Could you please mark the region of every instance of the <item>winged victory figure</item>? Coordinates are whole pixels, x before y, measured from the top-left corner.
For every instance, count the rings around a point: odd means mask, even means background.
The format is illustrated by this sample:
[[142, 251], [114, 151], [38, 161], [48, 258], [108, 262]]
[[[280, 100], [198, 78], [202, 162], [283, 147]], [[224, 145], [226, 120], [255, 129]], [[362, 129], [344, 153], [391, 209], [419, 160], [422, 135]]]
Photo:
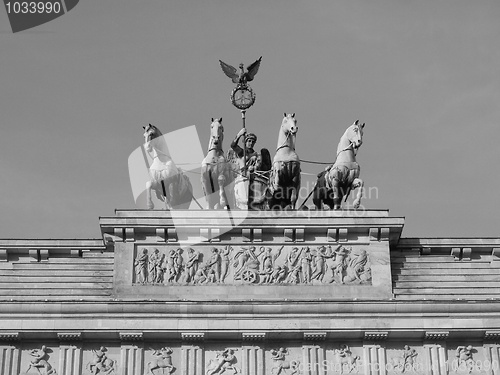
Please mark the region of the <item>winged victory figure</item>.
[[247, 72], [244, 71], [244, 65], [240, 63], [239, 67], [241, 71], [239, 75], [237, 72], [237, 69], [231, 65], [227, 64], [220, 60], [220, 64], [223, 71], [228, 77], [232, 79], [232, 82], [237, 84], [246, 86], [247, 82], [249, 82], [253, 80], [258, 71], [262, 57], [262, 56], [253, 63], [247, 67]]

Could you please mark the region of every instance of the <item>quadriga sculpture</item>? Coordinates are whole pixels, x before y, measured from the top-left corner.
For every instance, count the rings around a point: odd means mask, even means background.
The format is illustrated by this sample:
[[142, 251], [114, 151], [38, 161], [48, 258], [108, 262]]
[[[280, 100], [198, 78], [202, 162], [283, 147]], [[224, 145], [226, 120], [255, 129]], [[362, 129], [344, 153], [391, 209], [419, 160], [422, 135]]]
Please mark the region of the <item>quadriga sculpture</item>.
[[151, 198], [151, 189], [155, 190], [157, 198], [165, 203], [165, 208], [170, 209], [174, 208], [179, 209], [187, 209], [190, 205], [193, 198], [192, 187], [188, 177], [176, 166], [169, 155], [167, 145], [161, 131], [153, 125], [149, 124], [144, 129], [145, 148], [154, 160], [149, 168], [151, 179], [146, 183], [147, 203], [148, 209], [153, 209], [154, 205]]
[[356, 120], [345, 132], [341, 138], [337, 148], [336, 159], [333, 165], [329, 167], [318, 175], [318, 179], [313, 192], [313, 201], [317, 209], [323, 209], [322, 203], [327, 205], [332, 209], [339, 210], [341, 207], [341, 202], [343, 197], [347, 198], [352, 189], [359, 188], [356, 198], [353, 203], [355, 209], [359, 208], [362, 195], [363, 181], [359, 179], [360, 167], [356, 160], [356, 155], [358, 150], [362, 143], [364, 124], [360, 124], [359, 120]]
[[269, 183], [269, 207], [272, 209], [295, 209], [301, 179], [300, 174], [300, 160], [295, 150], [295, 141], [298, 128], [295, 114], [285, 114], [280, 127], [276, 152], [273, 162]]
[[224, 136], [224, 129], [222, 125], [222, 118], [216, 119], [212, 118], [212, 122], [210, 126], [210, 137], [207, 154], [202, 162], [201, 173], [201, 181], [207, 204], [207, 209], [222, 208], [231, 208], [233, 205], [233, 188], [229, 186], [233, 180], [232, 172], [226, 160], [222, 147]]

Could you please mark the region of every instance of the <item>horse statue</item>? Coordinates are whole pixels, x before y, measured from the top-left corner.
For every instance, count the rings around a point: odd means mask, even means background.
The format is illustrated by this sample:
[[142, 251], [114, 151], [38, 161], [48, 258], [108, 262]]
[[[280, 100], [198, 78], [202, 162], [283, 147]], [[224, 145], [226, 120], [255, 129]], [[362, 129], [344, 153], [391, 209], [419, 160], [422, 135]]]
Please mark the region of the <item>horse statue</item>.
[[222, 118], [216, 119], [212, 118], [212, 122], [210, 126], [210, 136], [207, 155], [202, 161], [201, 172], [201, 181], [207, 204], [207, 209], [222, 208], [230, 208], [232, 204], [232, 196], [233, 189], [228, 187], [233, 180], [232, 172], [223, 153], [222, 145], [224, 136], [224, 129], [222, 125]]
[[295, 209], [298, 193], [300, 186], [300, 160], [295, 150], [295, 140], [298, 129], [297, 122], [295, 118], [295, 114], [285, 114], [280, 128], [276, 152], [273, 161], [271, 173], [269, 181], [269, 207], [272, 209]]
[[345, 132], [341, 138], [337, 148], [336, 160], [333, 165], [329, 167], [318, 175], [318, 179], [313, 192], [313, 201], [317, 209], [322, 209], [322, 202], [331, 208], [337, 210], [341, 209], [341, 202], [343, 198], [347, 199], [351, 190], [359, 188], [357, 195], [353, 203], [355, 209], [359, 208], [362, 195], [363, 181], [359, 179], [360, 167], [356, 160], [356, 155], [358, 150], [362, 143], [363, 131], [365, 124], [361, 124], [357, 119]]
[[151, 179], [146, 183], [147, 205], [147, 209], [153, 209], [154, 205], [151, 198], [151, 189], [155, 190], [157, 198], [165, 203], [166, 210], [174, 208], [181, 209], [188, 209], [193, 198], [192, 187], [190, 180], [174, 163], [169, 155], [167, 145], [161, 131], [151, 124], [144, 127], [145, 150], [153, 157], [153, 162], [149, 168], [150, 175]]

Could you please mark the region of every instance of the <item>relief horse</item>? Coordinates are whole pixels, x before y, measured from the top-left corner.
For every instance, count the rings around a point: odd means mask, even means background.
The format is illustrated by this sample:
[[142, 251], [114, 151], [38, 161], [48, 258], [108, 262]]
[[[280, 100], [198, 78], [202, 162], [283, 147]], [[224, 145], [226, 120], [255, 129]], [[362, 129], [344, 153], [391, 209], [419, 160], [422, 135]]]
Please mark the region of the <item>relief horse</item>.
[[216, 119], [212, 118], [212, 122], [210, 126], [210, 137], [207, 155], [202, 161], [201, 174], [201, 181], [207, 204], [207, 209], [222, 208], [230, 208], [233, 189], [228, 187], [233, 180], [232, 173], [224, 155], [222, 146], [224, 135], [224, 129], [222, 125], [222, 118]]
[[175, 371], [175, 367], [173, 366], [172, 361], [171, 355], [173, 352], [171, 348], [163, 348], [159, 350], [155, 350], [153, 354], [157, 357], [151, 361], [147, 363], [147, 368], [148, 370], [146, 374], [156, 375], [152, 370], [161, 370], [162, 375], [170, 375]]
[[155, 190], [157, 198], [165, 203], [165, 208], [168, 209], [176, 208], [181, 209], [188, 209], [193, 198], [192, 187], [188, 177], [174, 164], [169, 154], [166, 142], [160, 130], [150, 124], [144, 128], [145, 149], [153, 157], [153, 162], [149, 168], [150, 175], [151, 179], [146, 183], [147, 203], [148, 209], [153, 209], [154, 205], [151, 198], [151, 190]]
[[332, 209], [340, 210], [343, 197], [347, 198], [352, 189], [359, 188], [357, 195], [353, 203], [354, 208], [359, 208], [362, 195], [363, 181], [359, 179], [360, 167], [356, 160], [356, 155], [358, 150], [362, 143], [363, 131], [365, 124], [361, 125], [357, 119], [345, 132], [341, 138], [337, 148], [336, 159], [333, 165], [329, 167], [318, 175], [318, 179], [313, 192], [313, 201], [317, 209], [323, 209], [323, 203], [327, 205]]
[[285, 114], [279, 132], [277, 147], [273, 162], [269, 184], [269, 207], [272, 209], [295, 209], [301, 179], [300, 172], [300, 160], [295, 150], [295, 141], [298, 128], [295, 114]]

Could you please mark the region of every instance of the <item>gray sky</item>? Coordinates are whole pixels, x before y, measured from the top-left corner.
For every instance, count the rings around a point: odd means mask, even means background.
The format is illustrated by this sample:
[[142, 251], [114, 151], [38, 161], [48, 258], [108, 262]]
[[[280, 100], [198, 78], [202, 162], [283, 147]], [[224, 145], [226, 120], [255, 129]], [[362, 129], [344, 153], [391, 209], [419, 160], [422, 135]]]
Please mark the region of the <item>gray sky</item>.
[[[228, 101], [233, 84], [220, 70], [218, 59], [234, 65], [249, 64], [262, 55], [262, 65], [252, 85], [258, 99], [247, 115], [247, 127], [259, 136], [258, 145], [274, 151], [283, 112], [295, 112], [298, 119], [297, 151], [301, 159], [332, 162], [340, 136], [356, 118], [366, 123], [363, 145], [358, 154], [361, 176], [372, 195], [361, 203], [368, 209], [389, 209], [392, 216], [406, 216], [404, 237], [498, 236], [500, 192], [499, 162], [500, 116], [500, 47], [500, 2], [455, 0], [409, 1], [290, 1], [188, 1], [83, 0], [69, 13], [49, 23], [12, 35], [5, 10], [0, 12], [0, 238], [76, 238], [99, 237], [98, 216], [113, 216], [115, 208], [145, 208], [144, 198], [134, 204], [127, 168], [128, 155], [142, 143], [142, 126], [150, 122], [166, 132], [196, 124], [205, 150], [211, 117], [222, 117], [226, 135], [225, 150], [241, 126], [240, 114]], [[312, 186], [313, 176], [324, 167], [303, 163], [303, 185]], [[199, 185], [199, 176], [191, 176], [192, 185]]]

